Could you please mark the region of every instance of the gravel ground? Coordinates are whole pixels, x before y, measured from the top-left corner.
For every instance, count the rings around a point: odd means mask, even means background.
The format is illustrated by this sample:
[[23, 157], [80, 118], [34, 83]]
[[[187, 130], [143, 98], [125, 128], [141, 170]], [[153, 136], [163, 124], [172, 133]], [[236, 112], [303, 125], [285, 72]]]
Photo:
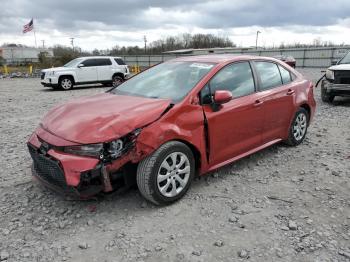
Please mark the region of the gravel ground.
[[[320, 88], [316, 89], [317, 113], [304, 143], [294, 148], [276, 145], [246, 158], [195, 181], [187, 195], [180, 201], [170, 206], [159, 208], [145, 202], [136, 189], [120, 194], [109, 194], [87, 201], [68, 201], [44, 188], [31, 180], [30, 171], [31, 160], [26, 148], [26, 141], [45, 113], [54, 105], [78, 97], [103, 92], [106, 88], [98, 87], [80, 88], [68, 92], [54, 91], [41, 87], [38, 79], [1, 79], [0, 84], [0, 147], [2, 152], [0, 182], [0, 261], [247, 261], [350, 261], [350, 123], [349, 119], [350, 99], [337, 99], [333, 106], [320, 102]], [[314, 81], [320, 76], [320, 70], [299, 70]]]

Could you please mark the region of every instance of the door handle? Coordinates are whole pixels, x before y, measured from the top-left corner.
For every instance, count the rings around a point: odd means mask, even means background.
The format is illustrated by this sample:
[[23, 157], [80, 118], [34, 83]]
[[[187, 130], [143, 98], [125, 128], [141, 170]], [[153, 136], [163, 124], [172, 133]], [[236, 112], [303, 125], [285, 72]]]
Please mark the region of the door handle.
[[260, 100], [256, 100], [254, 104], [255, 107], [261, 106], [264, 102]]
[[296, 92], [294, 90], [290, 89], [288, 89], [287, 94], [288, 95], [292, 95]]

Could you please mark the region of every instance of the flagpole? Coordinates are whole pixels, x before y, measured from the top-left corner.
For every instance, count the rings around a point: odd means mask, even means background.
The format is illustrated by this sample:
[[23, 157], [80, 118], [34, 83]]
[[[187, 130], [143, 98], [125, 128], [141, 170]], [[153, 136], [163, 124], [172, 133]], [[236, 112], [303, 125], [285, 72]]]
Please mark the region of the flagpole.
[[32, 18], [33, 22], [33, 30], [35, 41], [35, 46], [37, 49], [37, 44], [36, 33], [35, 28], [34, 21]]

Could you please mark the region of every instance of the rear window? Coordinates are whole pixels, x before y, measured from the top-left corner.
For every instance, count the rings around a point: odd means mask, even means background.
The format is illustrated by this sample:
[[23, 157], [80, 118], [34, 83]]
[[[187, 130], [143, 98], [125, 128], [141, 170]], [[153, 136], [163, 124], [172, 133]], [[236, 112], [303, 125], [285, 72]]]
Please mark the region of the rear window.
[[104, 59], [96, 59], [96, 65], [99, 66], [105, 66], [112, 65], [112, 64], [111, 60], [107, 58], [102, 58]]
[[288, 70], [281, 66], [279, 66], [279, 68], [281, 75], [283, 84], [286, 84], [291, 82], [292, 80], [290, 72]]
[[115, 60], [114, 58], [115, 62], [119, 65], [126, 65], [124, 61], [120, 58], [115, 58]]
[[282, 81], [280, 72], [277, 65], [274, 63], [269, 62], [255, 61], [254, 63], [261, 82], [260, 89], [261, 91], [271, 89], [275, 87], [280, 86], [282, 85]]

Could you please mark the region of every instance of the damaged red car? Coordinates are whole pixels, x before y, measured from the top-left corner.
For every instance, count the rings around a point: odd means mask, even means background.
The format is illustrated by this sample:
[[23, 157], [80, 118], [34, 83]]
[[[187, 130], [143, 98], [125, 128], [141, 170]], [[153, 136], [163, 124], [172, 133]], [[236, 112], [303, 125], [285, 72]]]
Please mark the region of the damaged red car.
[[189, 188], [195, 175], [202, 175], [269, 146], [282, 141], [294, 146], [300, 144], [305, 138], [309, 124], [315, 112], [315, 102], [313, 94], [313, 84], [296, 71], [276, 59], [248, 56], [217, 55], [178, 58], [155, 66], [137, 75], [115, 88], [104, 93], [88, 97], [84, 97], [55, 107], [46, 115], [27, 143], [33, 162], [33, 175], [45, 184], [62, 192], [76, 194], [82, 197], [88, 197], [102, 191], [107, 192], [137, 184], [139, 190], [144, 197], [155, 204], [169, 204], [181, 198]]

